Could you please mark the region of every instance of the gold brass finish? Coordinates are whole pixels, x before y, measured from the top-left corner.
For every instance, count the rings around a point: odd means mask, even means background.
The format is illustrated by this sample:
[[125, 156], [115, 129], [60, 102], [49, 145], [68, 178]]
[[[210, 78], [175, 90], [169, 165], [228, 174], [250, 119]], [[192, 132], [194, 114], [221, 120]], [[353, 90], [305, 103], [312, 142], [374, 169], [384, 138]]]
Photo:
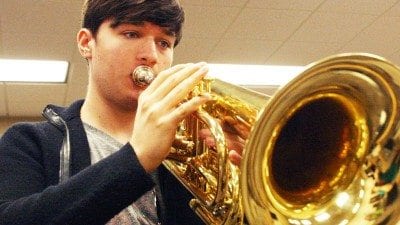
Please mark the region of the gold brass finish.
[[[334, 224], [342, 225], [375, 224], [395, 225], [400, 219], [399, 174], [400, 156], [399, 152], [400, 126], [399, 121], [400, 69], [379, 56], [361, 53], [351, 53], [332, 56], [310, 64], [307, 69], [286, 85], [282, 87], [272, 96], [267, 96], [218, 80], [205, 79], [193, 92], [192, 96], [207, 92], [212, 95], [213, 100], [204, 105], [192, 116], [184, 120], [178, 128], [175, 141], [169, 157], [163, 163], [195, 197], [189, 204], [206, 224], [295, 225]], [[227, 127], [246, 142], [240, 169], [230, 163], [227, 156], [228, 152], [223, 130]], [[205, 145], [198, 137], [198, 131], [209, 128], [217, 144], [212, 148]]]

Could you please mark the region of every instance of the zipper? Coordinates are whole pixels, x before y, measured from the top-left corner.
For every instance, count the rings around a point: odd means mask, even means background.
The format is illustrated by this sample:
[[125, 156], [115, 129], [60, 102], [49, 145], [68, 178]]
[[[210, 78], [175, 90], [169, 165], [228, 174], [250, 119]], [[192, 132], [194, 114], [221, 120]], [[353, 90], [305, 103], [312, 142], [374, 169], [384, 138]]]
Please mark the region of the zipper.
[[42, 113], [45, 118], [52, 124], [58, 128], [62, 130], [64, 130], [64, 136], [60, 151], [60, 158], [59, 179], [59, 183], [63, 183], [69, 178], [70, 174], [70, 138], [69, 131], [68, 127], [66, 123], [54, 110], [49, 107], [46, 107]]

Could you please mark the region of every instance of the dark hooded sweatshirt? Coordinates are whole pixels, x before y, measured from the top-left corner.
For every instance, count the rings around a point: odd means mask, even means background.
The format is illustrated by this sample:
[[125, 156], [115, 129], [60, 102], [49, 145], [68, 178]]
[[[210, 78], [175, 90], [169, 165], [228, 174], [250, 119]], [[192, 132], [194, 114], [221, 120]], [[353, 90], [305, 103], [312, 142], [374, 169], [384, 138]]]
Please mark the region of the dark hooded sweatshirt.
[[[146, 173], [137, 158], [131, 145], [127, 144], [114, 154], [91, 166], [89, 145], [80, 116], [80, 109], [84, 100], [79, 100], [67, 108], [48, 105], [42, 113], [48, 121], [29, 123], [19, 123], [14, 125], [6, 131], [0, 141], [0, 224], [9, 225], [58, 224], [73, 225], [104, 224], [152, 188], [156, 189], [158, 213], [161, 224], [184, 225], [203, 224], [187, 205], [191, 197], [188, 191], [161, 165], [153, 175]], [[60, 182], [60, 164], [66, 168], [68, 178]], [[68, 156], [60, 157], [60, 152], [64, 153], [67, 148]]]

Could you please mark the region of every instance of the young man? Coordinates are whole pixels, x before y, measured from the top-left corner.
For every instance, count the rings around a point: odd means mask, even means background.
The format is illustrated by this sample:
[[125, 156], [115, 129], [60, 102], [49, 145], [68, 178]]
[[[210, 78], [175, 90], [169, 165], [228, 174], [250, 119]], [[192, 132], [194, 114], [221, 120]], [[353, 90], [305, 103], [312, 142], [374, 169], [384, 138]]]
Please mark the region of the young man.
[[[77, 101], [67, 108], [50, 105], [43, 112], [48, 122], [17, 124], [10, 128], [3, 136], [0, 142], [0, 224], [145, 224], [203, 224], [188, 206], [189, 194], [160, 164], [169, 153], [178, 123], [209, 99], [205, 96], [200, 96], [184, 102], [184, 98], [207, 73], [207, 67], [205, 63], [188, 64], [171, 67], [173, 58], [174, 47], [179, 43], [184, 16], [181, 6], [174, 0], [88, 0], [85, 4], [82, 29], [77, 34], [78, 49], [88, 63], [89, 84], [85, 100]], [[131, 75], [135, 68], [141, 65], [150, 66], [158, 76], [147, 88], [134, 85]], [[232, 159], [241, 159], [237, 153], [232, 153]]]

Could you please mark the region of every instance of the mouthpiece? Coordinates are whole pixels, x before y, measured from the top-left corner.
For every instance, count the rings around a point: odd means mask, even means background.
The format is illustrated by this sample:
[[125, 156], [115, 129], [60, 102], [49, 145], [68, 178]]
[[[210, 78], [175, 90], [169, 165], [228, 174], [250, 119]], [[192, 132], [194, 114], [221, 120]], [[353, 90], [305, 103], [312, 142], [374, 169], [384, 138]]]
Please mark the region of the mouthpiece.
[[148, 86], [153, 80], [154, 80], [155, 76], [151, 68], [147, 66], [139, 66], [133, 71], [132, 76], [133, 80], [135, 84], [136, 85], [142, 87]]

